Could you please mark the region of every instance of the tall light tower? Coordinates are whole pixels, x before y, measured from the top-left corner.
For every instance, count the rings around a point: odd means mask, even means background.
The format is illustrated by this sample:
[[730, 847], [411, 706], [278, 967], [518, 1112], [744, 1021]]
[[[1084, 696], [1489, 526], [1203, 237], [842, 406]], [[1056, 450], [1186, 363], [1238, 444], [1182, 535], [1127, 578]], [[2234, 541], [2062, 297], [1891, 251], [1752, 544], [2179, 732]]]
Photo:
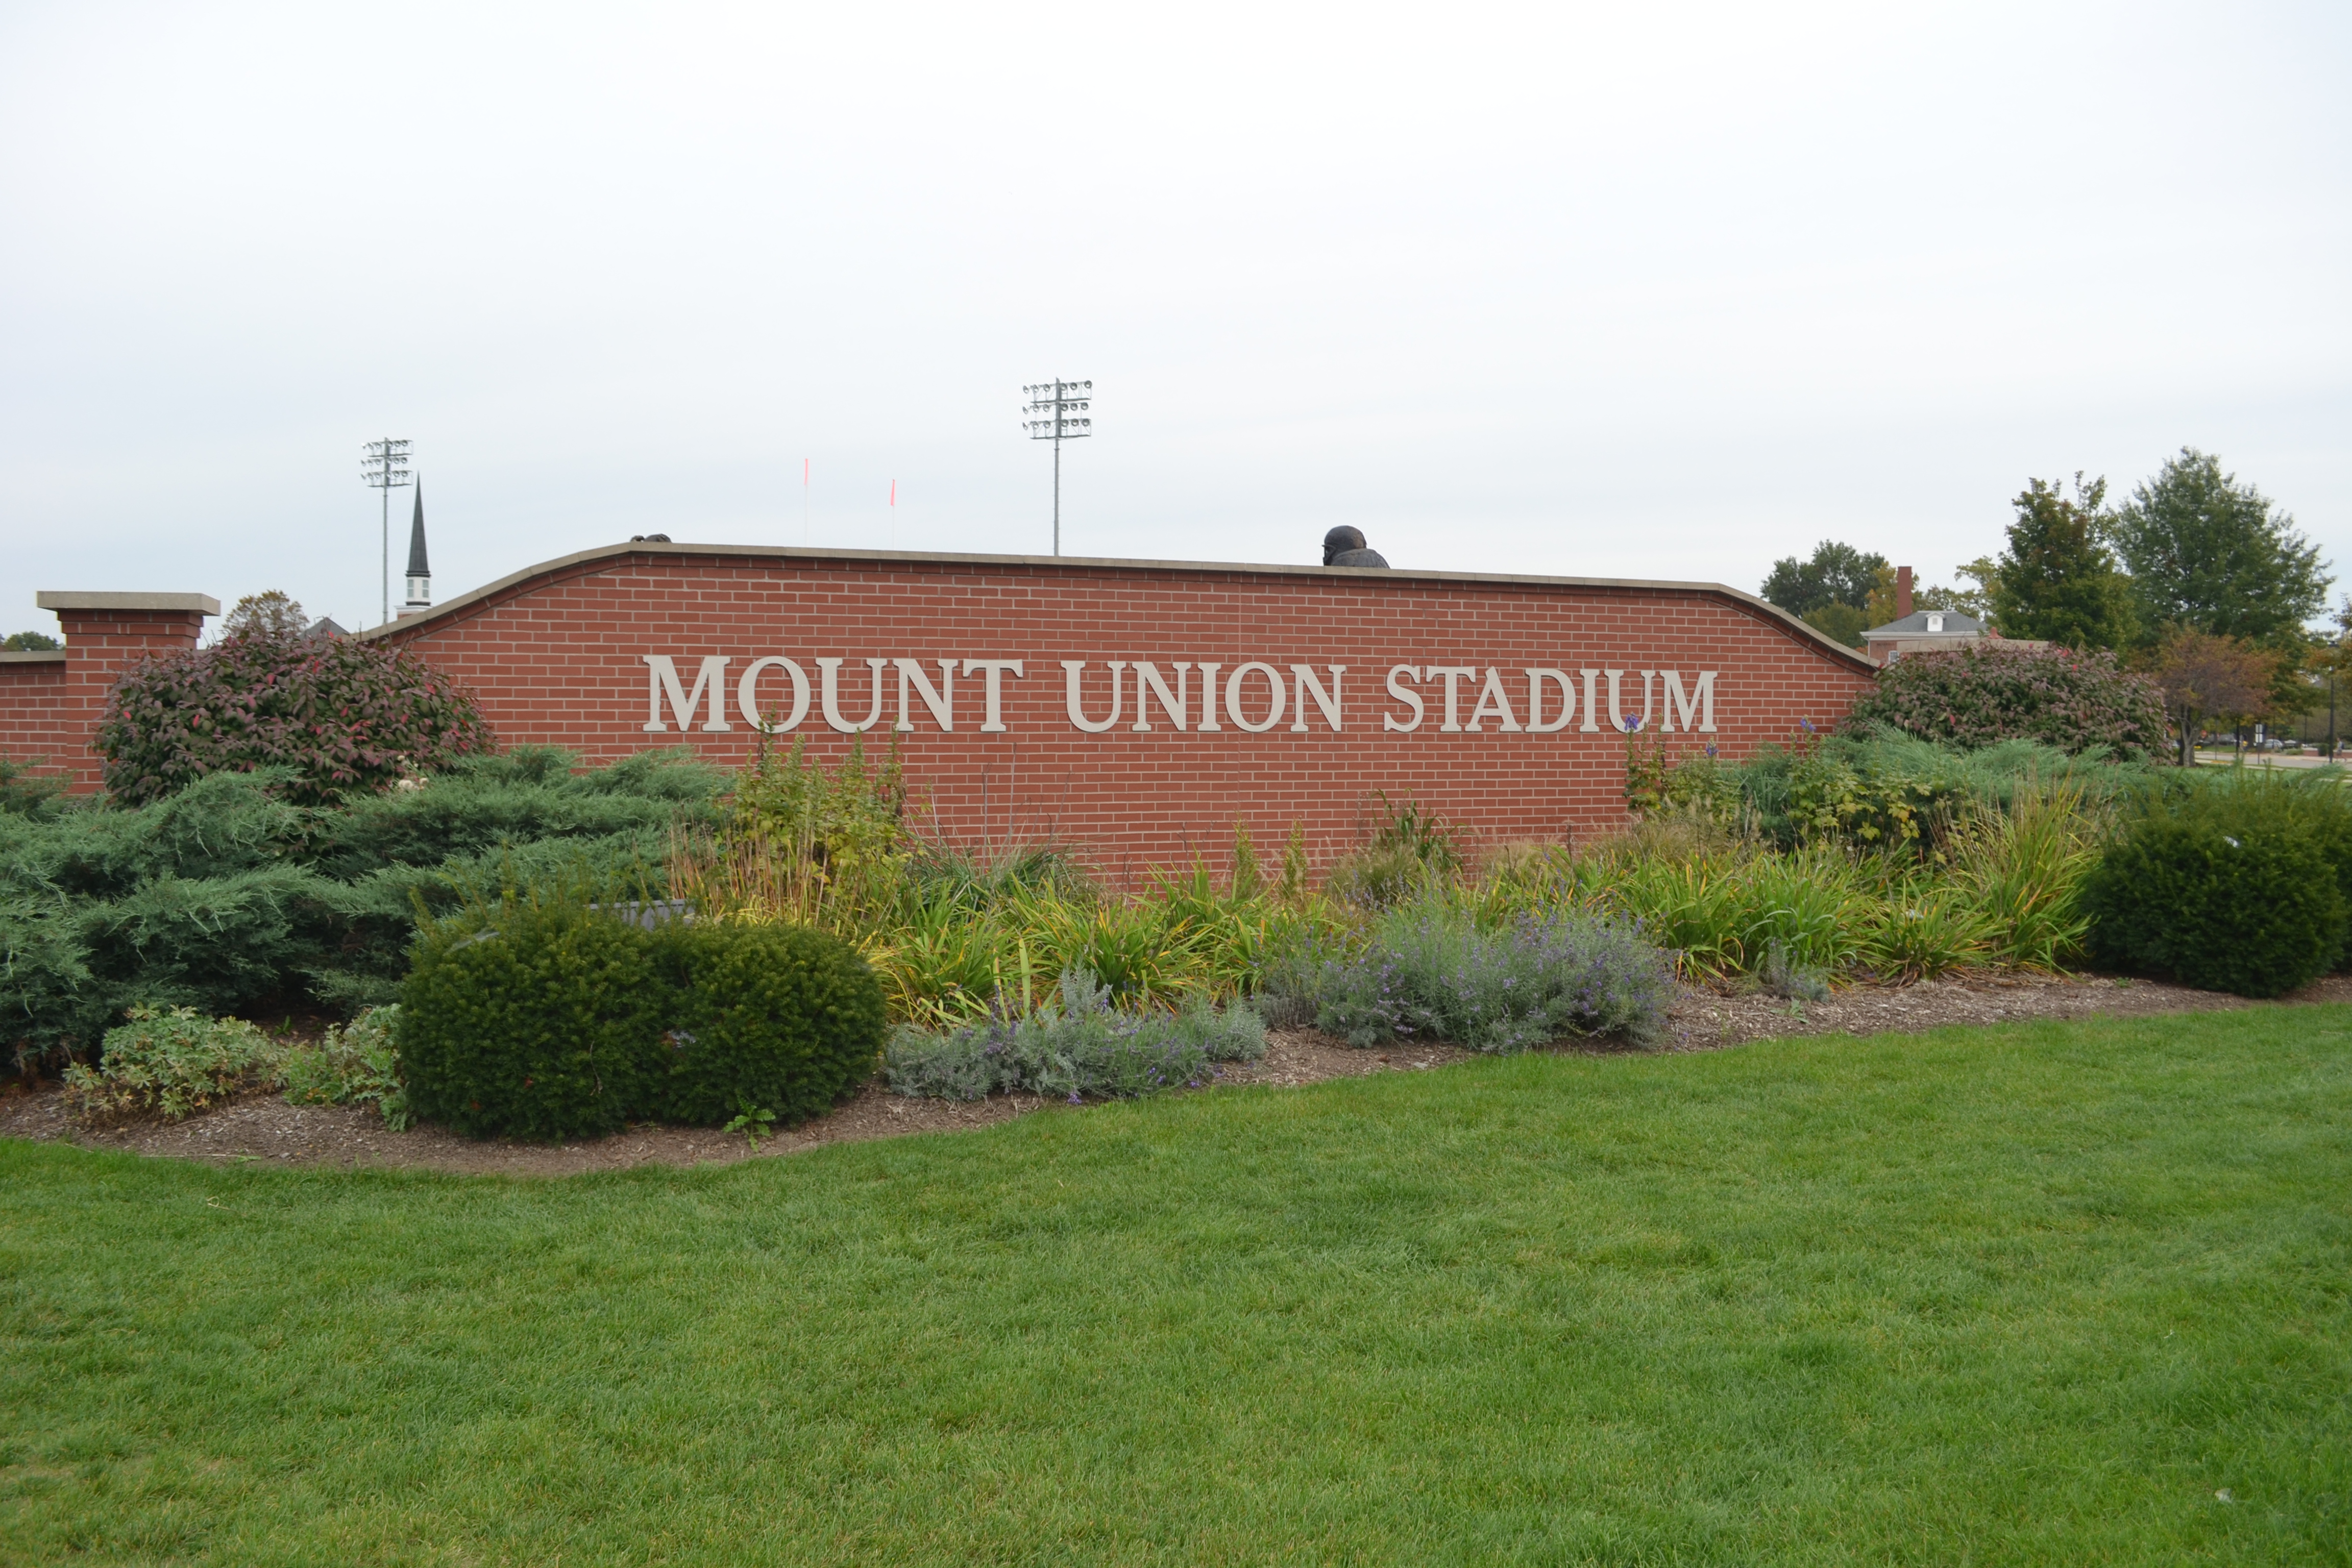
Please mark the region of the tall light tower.
[[362, 476], [363, 483], [383, 492], [382, 522], [383, 605], [381, 622], [389, 623], [389, 489], [404, 487], [412, 482], [408, 466], [410, 440], [385, 438], [363, 444]]
[[1024, 413], [1043, 416], [1024, 422], [1033, 439], [1054, 442], [1054, 555], [1059, 555], [1059, 494], [1060, 447], [1063, 440], [1083, 438], [1090, 435], [1091, 381], [1055, 381], [1025, 386], [1024, 391], [1031, 399]]

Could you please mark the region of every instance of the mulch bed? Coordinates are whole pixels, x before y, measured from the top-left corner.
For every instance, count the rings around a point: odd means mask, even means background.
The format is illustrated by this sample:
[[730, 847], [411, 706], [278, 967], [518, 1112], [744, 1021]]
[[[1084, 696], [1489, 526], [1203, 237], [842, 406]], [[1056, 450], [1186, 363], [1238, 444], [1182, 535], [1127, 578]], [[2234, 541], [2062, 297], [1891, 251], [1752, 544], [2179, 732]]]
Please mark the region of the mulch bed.
[[[1828, 1033], [1857, 1035], [1913, 1032], [1946, 1026], [2105, 1016], [2125, 1016], [2230, 1009], [2273, 1005], [2158, 981], [2082, 975], [2062, 976], [1979, 973], [1956, 979], [1896, 985], [1857, 985], [1839, 991], [1826, 1003], [1794, 1003], [1738, 986], [1687, 987], [1671, 1013], [1677, 1050], [1710, 1049], [1763, 1038]], [[2285, 1005], [2352, 1002], [2352, 974], [2328, 975], [2284, 999]]]
[[[899, 1097], [875, 1082], [824, 1117], [762, 1141], [755, 1156], [742, 1137], [704, 1129], [646, 1126], [594, 1141], [554, 1145], [469, 1140], [430, 1126], [392, 1132], [370, 1109], [289, 1106], [275, 1095], [257, 1093], [177, 1122], [142, 1122], [94, 1131], [71, 1124], [55, 1083], [0, 1097], [0, 1136], [74, 1142], [81, 1146], [215, 1162], [418, 1169], [453, 1173], [551, 1176], [651, 1165], [688, 1166], [788, 1154], [829, 1143], [976, 1128], [1063, 1105], [1030, 1096], [997, 1096], [971, 1104]], [[1696, 1051], [1800, 1034], [1916, 1032], [1945, 1026], [2231, 1009], [2266, 1005], [2159, 982], [2097, 977], [1982, 974], [1901, 985], [1855, 985], [1822, 1003], [1791, 1002], [1731, 984], [1685, 986], [1671, 1012], [1670, 1050]], [[1223, 1067], [1218, 1085], [1297, 1086], [1385, 1071], [1428, 1070], [1468, 1060], [1474, 1053], [1447, 1046], [1408, 1044], [1360, 1050], [1312, 1029], [1273, 1031], [1262, 1061]], [[2352, 1002], [2352, 976], [2330, 976], [2285, 999], [2286, 1005]], [[1561, 1048], [1587, 1054], [1624, 1050], [1622, 1044], [1599, 1040]]]

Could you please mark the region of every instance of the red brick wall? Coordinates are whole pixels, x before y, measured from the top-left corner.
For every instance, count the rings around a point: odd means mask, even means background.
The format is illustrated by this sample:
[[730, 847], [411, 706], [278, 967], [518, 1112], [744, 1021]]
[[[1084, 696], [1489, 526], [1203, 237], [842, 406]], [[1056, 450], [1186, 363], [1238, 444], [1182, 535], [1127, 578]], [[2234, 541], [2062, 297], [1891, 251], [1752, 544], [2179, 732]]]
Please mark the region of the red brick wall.
[[101, 783], [102, 761], [90, 748], [90, 741], [112, 687], [126, 670], [142, 660], [195, 647], [205, 616], [190, 610], [65, 609], [58, 611], [65, 646], [63, 661], [0, 661], [0, 754], [19, 762], [46, 758], [44, 773], [70, 772], [76, 791], [95, 790]]
[[47, 765], [37, 771], [47, 773], [70, 770], [87, 742], [87, 727], [81, 721], [78, 705], [68, 701], [67, 660], [55, 655], [46, 658], [21, 658], [0, 660], [0, 755], [23, 764], [40, 758]]
[[[817, 682], [819, 658], [841, 658], [842, 708], [855, 720], [869, 710], [868, 657], [917, 658], [935, 683], [940, 658], [1022, 658], [1026, 677], [1003, 680], [1004, 733], [981, 733], [982, 679], [957, 669], [954, 732], [942, 734], [917, 690], [903, 755], [928, 826], [963, 844], [1058, 841], [1083, 847], [1115, 877], [1204, 852], [1222, 859], [1239, 817], [1268, 852], [1301, 821], [1319, 866], [1357, 842], [1371, 791], [1414, 798], [1491, 845], [1586, 834], [1622, 823], [1625, 740], [1614, 732], [1503, 733], [1442, 733], [1442, 682], [1421, 685], [1429, 716], [1412, 733], [1384, 731], [1386, 674], [1394, 664], [1495, 667], [1523, 725], [1528, 667], [1677, 671], [1685, 686], [1715, 670], [1715, 735], [1669, 734], [1676, 754], [1713, 741], [1727, 757], [1840, 718], [1872, 670], [1744, 595], [1699, 586], [944, 558], [877, 558], [655, 546], [591, 554], [522, 575], [384, 633], [472, 686], [503, 741], [562, 743], [597, 763], [681, 741], [723, 764], [741, 762], [754, 737], [736, 709], [736, 681], [755, 658], [790, 656]], [[1103, 716], [1112, 659], [1153, 660], [1172, 685], [1174, 660], [1222, 664], [1219, 686], [1244, 660], [1291, 666], [1345, 664], [1343, 730], [1333, 733], [1310, 701], [1307, 733], [1282, 723], [1268, 732], [1172, 731], [1154, 699], [1150, 733], [1136, 733], [1133, 671], [1118, 725], [1101, 735], [1079, 732], [1066, 715], [1063, 659], [1086, 659], [1086, 712]], [[665, 698], [663, 734], [648, 734], [649, 653], [669, 655], [688, 689], [705, 656], [726, 655], [725, 733], [706, 732], [708, 695], [683, 736]], [[840, 757], [852, 739], [827, 727], [814, 699], [798, 731], [820, 757]], [[882, 721], [866, 738], [869, 752], [891, 740], [899, 705], [894, 668]], [[772, 669], [759, 691], [767, 704], [789, 698], [790, 681]], [[1245, 712], [1262, 713], [1266, 683], [1251, 676]], [[1643, 680], [1629, 672], [1623, 701], [1639, 713]], [[1482, 679], [1465, 681], [1460, 711], [1466, 721]], [[1194, 671], [1189, 716], [1198, 722], [1201, 680]]]

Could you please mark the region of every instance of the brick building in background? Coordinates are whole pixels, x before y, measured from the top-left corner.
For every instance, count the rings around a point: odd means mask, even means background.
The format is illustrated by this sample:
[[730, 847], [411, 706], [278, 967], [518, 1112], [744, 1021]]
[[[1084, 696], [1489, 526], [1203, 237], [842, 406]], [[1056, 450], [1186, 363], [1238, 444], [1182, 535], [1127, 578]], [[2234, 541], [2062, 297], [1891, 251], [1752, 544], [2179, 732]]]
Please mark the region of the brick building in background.
[[[1496, 575], [1402, 570], [824, 551], [641, 541], [565, 556], [360, 635], [404, 645], [472, 688], [502, 742], [562, 744], [593, 763], [677, 744], [730, 766], [751, 753], [761, 718], [824, 759], [898, 743], [922, 829], [975, 847], [1055, 841], [1085, 851], [1115, 876], [1224, 850], [1240, 818], [1264, 846], [1302, 822], [1318, 866], [1358, 843], [1375, 792], [1415, 800], [1490, 845], [1587, 835], [1622, 824], [1628, 721], [1676, 755], [1712, 747], [1729, 757], [1840, 720], [1875, 667], [1762, 600], [1720, 584]], [[147, 647], [194, 646], [198, 617], [218, 607], [194, 595], [43, 595], [67, 626], [55, 688], [16, 684], [22, 664], [1, 674], [0, 754], [73, 759], [83, 786], [96, 783], [87, 737], [135, 625]]]

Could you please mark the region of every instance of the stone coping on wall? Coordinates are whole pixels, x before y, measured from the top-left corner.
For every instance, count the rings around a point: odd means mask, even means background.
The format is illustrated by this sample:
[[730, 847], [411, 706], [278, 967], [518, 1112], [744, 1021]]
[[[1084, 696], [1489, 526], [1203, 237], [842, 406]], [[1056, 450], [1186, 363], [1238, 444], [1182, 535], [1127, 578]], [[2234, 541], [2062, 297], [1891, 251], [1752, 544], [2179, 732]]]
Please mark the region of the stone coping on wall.
[[42, 650], [0, 650], [0, 664], [63, 663], [68, 656], [64, 648]]
[[[353, 635], [362, 639], [414, 635], [462, 612], [515, 594], [536, 580], [556, 580], [600, 563], [633, 557], [728, 558], [1005, 569], [1226, 575], [1234, 574], [1382, 582], [1464, 584], [1516, 587], [1691, 593], [1717, 597], [1783, 626], [1820, 650], [1859, 670], [1875, 673], [1877, 662], [1757, 595], [1718, 583], [1471, 573], [1429, 570], [1137, 559], [845, 550], [805, 547], [637, 542], [593, 548], [530, 566], [431, 607]], [[195, 597], [192, 595], [123, 595], [129, 597]]]
[[208, 617], [220, 615], [220, 601], [207, 595], [184, 593], [114, 593], [64, 591], [39, 591], [36, 596], [37, 607], [52, 611], [68, 610], [194, 612]]

